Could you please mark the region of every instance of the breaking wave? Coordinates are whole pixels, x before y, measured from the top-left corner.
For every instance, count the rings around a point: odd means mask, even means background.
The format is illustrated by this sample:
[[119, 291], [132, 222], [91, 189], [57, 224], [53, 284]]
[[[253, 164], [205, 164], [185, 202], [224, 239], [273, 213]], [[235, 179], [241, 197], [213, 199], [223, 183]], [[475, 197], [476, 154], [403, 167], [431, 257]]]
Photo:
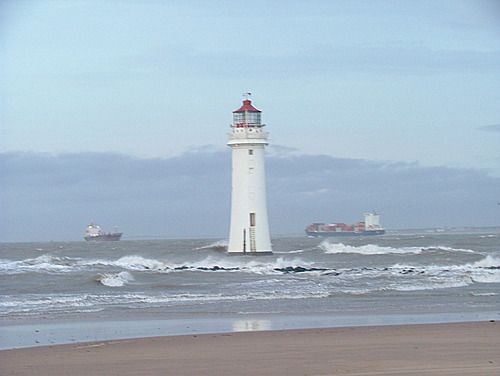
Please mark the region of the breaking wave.
[[[448, 273], [465, 274], [475, 282], [490, 283], [500, 282], [500, 257], [488, 255], [477, 261], [468, 264], [428, 265], [415, 265], [395, 264], [391, 266], [374, 268], [361, 267], [357, 268], [334, 268], [303, 260], [300, 256], [281, 256], [273, 260], [254, 258], [244, 259], [211, 255], [199, 260], [177, 262], [147, 258], [134, 255], [124, 256], [114, 260], [85, 260], [73, 258], [64, 258], [47, 255], [43, 255], [35, 258], [18, 261], [12, 261], [6, 260], [0, 261], [0, 273], [5, 274], [17, 274], [25, 272], [50, 273], [65, 273], [77, 270], [112, 267], [122, 269], [121, 272], [99, 274], [96, 280], [104, 285], [117, 288], [134, 280], [130, 272], [164, 273], [193, 272], [236, 272], [263, 275], [275, 275], [279, 274], [304, 273], [318, 276], [325, 275], [333, 276], [344, 275], [362, 277], [370, 277], [397, 274], [410, 276], [419, 274], [432, 275], [442, 275]], [[356, 253], [366, 255], [372, 255], [392, 253], [407, 253], [416, 254], [422, 252], [424, 248], [395, 248], [370, 245], [355, 247], [342, 244], [334, 244], [322, 243], [326, 253]], [[437, 248], [442, 251], [447, 248]]]
[[215, 250], [226, 251], [228, 246], [228, 240], [226, 239], [224, 240], [220, 240], [212, 243], [208, 245], [197, 248], [195, 249], [198, 250]]
[[261, 261], [256, 258], [243, 261], [236, 258], [219, 258], [211, 256], [201, 260], [187, 263], [185, 262], [178, 263], [145, 258], [141, 256], [125, 256], [113, 261], [106, 261], [102, 260], [80, 263], [80, 265], [93, 266], [97, 265], [118, 267], [123, 269], [135, 271], [146, 271], [158, 273], [167, 273], [187, 271], [210, 272], [243, 272], [261, 274], [272, 274], [282, 272], [289, 272], [294, 270], [301, 271], [306, 271], [310, 269], [319, 269], [313, 267], [311, 263], [298, 258], [288, 260], [283, 257], [280, 257], [273, 261]]
[[74, 270], [74, 265], [77, 260], [69, 257], [61, 257], [45, 254], [46, 255], [41, 255], [35, 258], [29, 258], [21, 261], [3, 260], [0, 261], [0, 272], [3, 274], [19, 274], [29, 272], [61, 273], [70, 272]]
[[406, 273], [423, 274], [431, 278], [448, 278], [449, 280], [453, 279], [459, 283], [465, 283], [470, 284], [474, 282], [481, 283], [500, 283], [500, 258], [488, 255], [483, 258], [475, 262], [461, 265], [431, 265], [423, 267], [419, 266], [405, 265], [397, 264], [392, 266], [392, 269], [406, 271]]
[[105, 274], [101, 274], [95, 277], [95, 280], [99, 282], [103, 285], [110, 287], [121, 287], [130, 282], [134, 280], [133, 276], [129, 272], [123, 271], [118, 273]]
[[496, 293], [473, 293], [475, 292], [469, 294], [472, 296], [481, 297], [497, 296], [500, 294]]
[[49, 297], [37, 295], [31, 296], [29, 300], [20, 299], [0, 302], [0, 314], [27, 316], [40, 314], [65, 313], [96, 312], [101, 311], [107, 307], [128, 307], [132, 309], [158, 308], [160, 306], [180, 306], [188, 304], [202, 305], [212, 303], [255, 301], [269, 301], [278, 299], [291, 300], [314, 298], [327, 298], [330, 293], [322, 291], [256, 291], [249, 293], [236, 293], [232, 294], [216, 293], [185, 293], [148, 295], [144, 293], [101, 294], [54, 295]]
[[167, 273], [187, 271], [208, 272], [235, 272], [235, 271], [260, 274], [272, 274], [282, 271], [289, 272], [293, 269], [304, 271], [312, 267], [312, 263], [296, 258], [279, 257], [275, 260], [265, 261], [253, 258], [243, 260], [238, 258], [222, 257], [215, 255], [211, 255], [201, 260], [188, 262], [181, 262], [153, 259], [135, 255], [124, 256], [115, 260], [97, 259], [92, 260], [87, 259], [60, 257], [48, 255], [44, 255], [19, 261], [5, 260], [0, 260], [0, 274], [17, 274], [33, 272], [38, 273], [67, 273], [82, 270], [97, 268], [113, 267], [131, 271], [146, 271], [156, 273]]
[[229, 256], [223, 250], [226, 245], [224, 240], [210, 239], [159, 241], [127, 241], [111, 244], [69, 243], [62, 248], [56, 244], [48, 243], [39, 248], [30, 244], [3, 245], [4, 252], [0, 254], [0, 318], [46, 317], [51, 318], [88, 312], [104, 312], [88, 315], [84, 313], [82, 317], [107, 317], [115, 314], [129, 316], [154, 317], [158, 314], [261, 312], [369, 312], [414, 311], [419, 309], [460, 310], [462, 305], [467, 305], [467, 310], [489, 310], [497, 312], [500, 281], [500, 247], [493, 240], [459, 235], [437, 235], [409, 238], [402, 235], [399, 240], [391, 237], [354, 239], [330, 238], [293, 238], [275, 239], [275, 255], [268, 257]]
[[423, 252], [437, 252], [441, 251], [446, 252], [457, 252], [476, 253], [475, 251], [464, 249], [456, 249], [448, 247], [439, 246], [431, 247], [406, 247], [398, 248], [378, 246], [371, 244], [360, 246], [356, 246], [346, 245], [342, 243], [331, 243], [325, 240], [318, 247], [323, 250], [324, 250], [325, 254], [340, 254], [345, 253], [367, 255], [405, 254], [420, 254]]
[[472, 267], [477, 268], [479, 268], [500, 269], [500, 258], [491, 255], [487, 255], [484, 259], [478, 261], [472, 264], [468, 264]]
[[357, 246], [345, 245], [341, 243], [330, 243], [327, 241], [323, 241], [319, 246], [319, 248], [324, 250], [328, 254], [353, 253], [353, 254], [372, 255], [395, 254], [402, 254], [409, 253], [416, 254], [422, 252], [422, 248], [418, 247], [399, 248], [385, 247], [370, 244], [362, 246]]

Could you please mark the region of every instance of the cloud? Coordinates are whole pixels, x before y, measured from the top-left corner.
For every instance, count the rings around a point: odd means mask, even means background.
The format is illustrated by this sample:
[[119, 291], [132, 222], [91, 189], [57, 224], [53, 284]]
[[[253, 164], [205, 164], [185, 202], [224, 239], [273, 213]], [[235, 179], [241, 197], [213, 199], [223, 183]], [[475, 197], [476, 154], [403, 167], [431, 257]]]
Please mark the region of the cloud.
[[[384, 163], [361, 160], [337, 158], [327, 156], [313, 155], [270, 159], [268, 163], [270, 172], [268, 181], [270, 201], [276, 200], [283, 203], [279, 213], [290, 222], [297, 218], [304, 223], [319, 221], [332, 222], [340, 221], [353, 222], [360, 220], [363, 212], [374, 209], [381, 213], [383, 222], [388, 228], [414, 228], [447, 226], [482, 225], [490, 225], [498, 223], [498, 210], [493, 206], [497, 198], [500, 179], [488, 176], [483, 171], [442, 167], [422, 167], [417, 164], [397, 163]], [[304, 195], [304, 192], [322, 192], [322, 194]], [[286, 206], [286, 202], [294, 204]]]
[[[54, 155], [38, 153], [0, 153], [0, 183], [2, 216], [0, 220], [0, 241], [67, 240], [81, 240], [83, 230], [88, 221], [95, 220], [106, 230], [118, 224], [125, 233], [125, 238], [156, 237], [203, 237], [226, 238], [229, 224], [230, 194], [230, 151], [210, 148], [200, 148], [194, 151], [169, 158], [143, 159], [124, 154], [108, 153], [82, 153]], [[414, 228], [448, 226], [482, 226], [498, 224], [498, 189], [500, 178], [492, 177], [481, 171], [443, 167], [422, 167], [417, 164], [397, 163], [385, 163], [320, 155], [299, 155], [295, 150], [277, 147], [278, 153], [271, 150], [266, 159], [267, 171], [268, 206], [271, 230], [274, 235], [281, 234], [301, 233], [307, 224], [318, 221], [356, 222], [362, 219], [362, 213], [371, 210], [380, 211], [384, 225], [388, 228]]]
[[0, 239], [7, 238], [21, 239], [27, 237], [38, 239], [78, 239], [82, 228], [91, 220], [97, 220], [103, 227], [119, 225], [130, 235], [159, 235], [173, 237], [189, 234], [207, 236], [216, 231], [217, 227], [211, 226], [210, 217], [224, 217], [230, 204], [212, 198], [228, 196], [230, 188], [220, 182], [229, 180], [230, 160], [223, 153], [204, 152], [188, 153], [167, 159], [141, 159], [127, 155], [111, 153], [86, 153], [53, 155], [36, 153], [8, 153], [0, 155], [0, 186], [3, 193], [2, 207], [5, 214], [1, 220]]
[[491, 125], [487, 125], [478, 127], [476, 129], [481, 131], [492, 132], [500, 132], [500, 124], [495, 124]]

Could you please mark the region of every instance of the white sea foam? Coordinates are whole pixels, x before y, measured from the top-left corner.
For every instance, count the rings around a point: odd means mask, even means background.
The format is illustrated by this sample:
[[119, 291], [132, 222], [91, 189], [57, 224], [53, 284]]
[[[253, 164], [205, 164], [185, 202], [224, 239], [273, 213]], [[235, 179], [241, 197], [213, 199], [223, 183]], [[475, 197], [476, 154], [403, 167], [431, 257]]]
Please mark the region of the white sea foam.
[[324, 241], [318, 246], [322, 249], [328, 254], [352, 253], [356, 254], [371, 255], [396, 254], [417, 254], [422, 252], [422, 248], [418, 247], [397, 248], [387, 247], [383, 247], [375, 245], [370, 244], [361, 246], [357, 246], [345, 245], [342, 243], [329, 243], [328, 241]]
[[145, 271], [157, 273], [168, 273], [189, 271], [204, 272], [240, 272], [262, 274], [273, 274], [278, 273], [277, 269], [291, 267], [310, 267], [311, 263], [298, 258], [289, 259], [285, 257], [279, 257], [274, 260], [262, 260], [258, 258], [222, 257], [219, 255], [210, 255], [200, 260], [186, 261], [181, 263], [145, 258], [141, 256], [130, 255], [121, 257], [117, 260], [93, 260], [79, 261], [77, 265], [86, 267], [99, 266], [111, 266], [134, 271]]
[[[500, 251], [491, 239], [468, 241], [466, 237], [433, 236], [428, 239], [410, 241], [402, 235], [398, 241], [390, 238], [364, 239], [375, 244], [357, 246], [347, 245], [353, 241], [358, 244], [359, 240], [327, 239], [318, 250], [319, 239], [277, 242], [276, 249], [282, 250], [269, 257], [249, 257], [229, 256], [216, 248], [223, 242], [200, 241], [172, 242], [121, 242], [114, 245], [104, 244], [73, 243], [62, 251], [54, 250], [56, 246], [47, 244], [42, 252], [35, 252], [33, 246], [26, 251], [16, 252], [9, 250], [1, 254], [0, 275], [7, 282], [0, 294], [0, 318], [39, 317], [52, 317], [79, 312], [91, 312], [104, 311], [112, 315], [115, 310], [141, 310], [145, 308], [152, 312], [211, 312], [222, 309], [229, 312], [307, 311], [320, 309], [346, 311], [352, 309], [381, 310], [390, 309], [405, 301], [413, 299], [417, 306], [435, 305], [439, 307], [459, 306], [462, 301], [493, 310], [498, 310], [498, 288], [500, 281]], [[468, 244], [476, 251], [456, 249], [456, 244]], [[208, 248], [195, 248], [201, 244], [208, 244]], [[332, 244], [343, 240], [347, 244]], [[141, 284], [133, 281], [134, 276]], [[412, 310], [411, 306], [403, 309]]]
[[29, 272], [37, 272], [60, 273], [69, 272], [73, 271], [74, 259], [59, 257], [45, 254], [37, 257], [18, 261], [8, 260], [0, 260], [0, 272], [4, 274], [17, 274]]
[[482, 283], [500, 283], [500, 272], [496, 271], [496, 272], [485, 273], [477, 275], [472, 275], [471, 278], [475, 281], [473, 282]]
[[216, 250], [220, 249], [222, 250], [226, 250], [228, 245], [228, 239], [223, 239], [225, 240], [221, 240], [208, 244], [208, 245], [196, 248], [198, 250]]
[[[444, 287], [458, 287], [467, 285], [474, 282], [479, 283], [500, 283], [500, 258], [489, 255], [480, 260], [475, 262], [461, 265], [439, 265], [417, 266], [395, 264], [390, 268], [396, 270], [412, 270], [415, 274], [422, 273], [429, 278], [439, 278], [442, 280], [438, 284]], [[442, 281], [449, 281], [448, 286]]]
[[292, 268], [301, 267], [309, 267], [312, 265], [310, 262], [306, 262], [300, 258], [288, 259], [284, 257], [279, 257], [272, 262], [260, 261], [256, 259], [248, 262], [242, 265], [244, 270], [252, 273], [263, 274], [274, 274], [279, 273], [279, 270], [290, 267]]
[[133, 276], [129, 272], [123, 271], [118, 273], [102, 274], [98, 275], [95, 279], [102, 284], [109, 287], [121, 287], [130, 282], [134, 280]]
[[123, 268], [137, 270], [142, 270], [146, 269], [151, 270], [164, 270], [168, 268], [175, 267], [175, 265], [166, 262], [153, 259], [149, 259], [139, 256], [125, 256], [112, 263], [114, 266], [118, 266]]
[[80, 266], [86, 267], [101, 266], [108, 266], [119, 267], [123, 269], [134, 270], [145, 270], [164, 271], [168, 269], [177, 267], [178, 265], [164, 261], [152, 259], [145, 258], [141, 256], [130, 255], [128, 256], [124, 256], [116, 260], [82, 260], [77, 263]]
[[471, 296], [482, 297], [496, 296], [500, 295], [497, 293], [475, 293], [474, 292], [470, 293]]
[[378, 285], [374, 283], [371, 288], [362, 288], [358, 286], [354, 286], [350, 288], [342, 288], [338, 291], [351, 295], [369, 295], [375, 292], [382, 292], [393, 291], [402, 292], [423, 291], [454, 288], [465, 287], [473, 283], [472, 279], [467, 276], [452, 276], [440, 278], [433, 277], [429, 278], [418, 276], [414, 279], [410, 280], [405, 279], [405, 280], [396, 281], [385, 284]]
[[440, 281], [434, 280], [434, 282], [430, 281], [417, 283], [406, 284], [400, 284], [387, 287], [386, 290], [391, 290], [404, 292], [405, 291], [418, 291], [439, 289], [443, 289], [463, 287], [470, 285], [473, 282], [468, 278], [457, 278], [459, 279], [444, 280]]
[[0, 272], [3, 274], [12, 274], [16, 273], [16, 274], [20, 272], [19, 267], [22, 262], [20, 261], [15, 261], [2, 259], [1, 261], [0, 259]]
[[368, 255], [400, 254], [420, 254], [423, 252], [434, 252], [438, 251], [447, 252], [455, 252], [476, 253], [476, 251], [465, 249], [459, 249], [443, 246], [415, 247], [404, 247], [400, 248], [386, 247], [371, 244], [360, 246], [356, 246], [346, 245], [342, 243], [330, 243], [328, 240], [324, 240], [319, 246], [319, 248], [323, 249], [326, 254], [339, 254], [344, 253]]
[[403, 264], [394, 264], [391, 268], [400, 269], [416, 269], [430, 271], [435, 271], [450, 270], [454, 271], [459, 270], [486, 269], [496, 270], [500, 270], [500, 258], [495, 256], [490, 255], [486, 255], [481, 259], [475, 262], [461, 265], [460, 264], [440, 265], [436, 264], [432, 265], [422, 266]]
[[500, 258], [491, 255], [487, 255], [486, 257], [472, 264], [467, 264], [472, 267], [477, 268], [500, 268]]
[[3, 314], [10, 314], [33, 315], [41, 312], [45, 315], [52, 312], [65, 312], [69, 310], [72, 312], [95, 311], [99, 309], [94, 307], [95, 301], [89, 299], [85, 296], [77, 295], [58, 295], [48, 296], [32, 295], [25, 299], [21, 299], [11, 298], [8, 300], [0, 302], [0, 312]]
[[338, 290], [338, 293], [341, 293], [349, 295], [354, 295], [358, 296], [371, 294], [372, 293], [378, 289], [365, 289], [357, 288], [352, 290], [350, 289], [342, 289]]
[[[328, 291], [316, 291], [312, 290], [300, 291], [256, 291], [228, 293], [182, 293], [149, 295], [140, 293], [108, 294], [92, 294], [54, 295], [49, 297], [34, 295], [27, 299], [12, 299], [0, 302], [0, 313], [25, 316], [34, 315], [39, 313], [48, 314], [66, 312], [73, 312], [98, 311], [110, 306], [124, 306], [132, 308], [139, 308], [192, 304], [202, 304], [258, 300], [262, 301], [280, 299], [289, 300], [313, 298], [324, 298], [329, 296]], [[121, 287], [121, 283], [125, 283], [133, 277], [126, 272], [96, 276], [96, 280], [109, 287]]]
[[472, 253], [478, 253], [475, 251], [470, 249], [456, 248], [449, 247], [443, 246], [430, 246], [422, 248], [422, 251], [427, 252], [434, 252], [432, 251], [439, 252], [439, 251], [446, 252], [453, 252]]

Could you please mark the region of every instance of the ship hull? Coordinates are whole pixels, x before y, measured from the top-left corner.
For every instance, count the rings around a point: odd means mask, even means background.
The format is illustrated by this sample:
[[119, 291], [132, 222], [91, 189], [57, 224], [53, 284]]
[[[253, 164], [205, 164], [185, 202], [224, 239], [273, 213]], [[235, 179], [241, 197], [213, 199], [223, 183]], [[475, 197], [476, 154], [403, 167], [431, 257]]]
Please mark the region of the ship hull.
[[381, 235], [385, 234], [385, 230], [373, 230], [369, 231], [306, 231], [307, 236], [324, 237], [343, 237], [364, 236], [370, 236]]
[[106, 234], [94, 236], [86, 236], [83, 238], [87, 241], [119, 241], [122, 235], [122, 233], [115, 233], [113, 234]]

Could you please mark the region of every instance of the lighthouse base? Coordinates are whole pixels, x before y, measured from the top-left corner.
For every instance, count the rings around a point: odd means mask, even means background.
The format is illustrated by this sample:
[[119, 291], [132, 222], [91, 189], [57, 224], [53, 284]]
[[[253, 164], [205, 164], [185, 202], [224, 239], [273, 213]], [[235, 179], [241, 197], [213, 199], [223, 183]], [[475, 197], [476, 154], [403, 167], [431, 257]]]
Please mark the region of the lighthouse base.
[[233, 251], [231, 252], [227, 252], [228, 255], [233, 256], [266, 256], [273, 255], [273, 252], [271, 251], [264, 251], [246, 252], [242, 252], [244, 251], [238, 252]]

